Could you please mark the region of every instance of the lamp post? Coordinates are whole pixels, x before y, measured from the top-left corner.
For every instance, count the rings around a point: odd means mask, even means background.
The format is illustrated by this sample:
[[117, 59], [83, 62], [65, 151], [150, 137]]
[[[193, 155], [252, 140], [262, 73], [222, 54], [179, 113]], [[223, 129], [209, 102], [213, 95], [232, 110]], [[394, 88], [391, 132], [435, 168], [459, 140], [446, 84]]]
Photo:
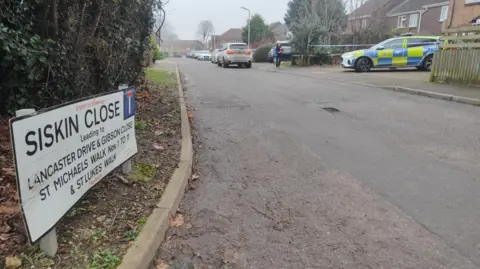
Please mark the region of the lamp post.
[[243, 9], [247, 11], [248, 11], [248, 33], [247, 44], [249, 50], [250, 48], [250, 22], [251, 18], [250, 14], [250, 10], [242, 6], [241, 9]]

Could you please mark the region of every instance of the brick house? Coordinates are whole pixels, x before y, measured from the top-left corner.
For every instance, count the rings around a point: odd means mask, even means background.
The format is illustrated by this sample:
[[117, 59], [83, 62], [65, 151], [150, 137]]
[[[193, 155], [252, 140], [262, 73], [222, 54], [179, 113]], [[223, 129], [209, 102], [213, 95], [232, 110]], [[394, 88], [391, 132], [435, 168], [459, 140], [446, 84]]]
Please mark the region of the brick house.
[[398, 34], [410, 32], [414, 34], [433, 35], [440, 35], [442, 30], [443, 23], [447, 18], [449, 6], [448, 1], [442, 0], [407, 0], [402, 3], [391, 10], [387, 15], [387, 23], [388, 27], [395, 30], [394, 32]]
[[447, 18], [445, 25], [445, 28], [453, 28], [467, 26], [471, 26], [472, 24], [479, 25], [480, 23], [480, 0], [449, 0], [449, 10]]
[[347, 28], [345, 32], [346, 34], [357, 33], [364, 29], [368, 28], [372, 24], [385, 19], [386, 14], [393, 8], [401, 4], [405, 0], [367, 0], [365, 3], [356, 9], [348, 15], [348, 19]]
[[273, 33], [275, 42], [276, 41], [281, 40], [286, 40], [289, 38], [287, 37], [288, 31], [288, 27], [284, 24], [280, 22], [274, 22], [269, 25], [269, 30]]
[[232, 42], [243, 42], [242, 33], [243, 30], [240, 28], [232, 28], [220, 35], [213, 35], [210, 39], [209, 44], [209, 48], [211, 49], [216, 48], [214, 49], [220, 48], [222, 44]]
[[178, 54], [185, 54], [192, 50], [203, 50], [204, 46], [200, 41], [196, 40], [168, 40], [170, 41], [165, 41], [161, 43], [160, 48], [161, 51], [168, 52], [170, 56], [171, 55]]

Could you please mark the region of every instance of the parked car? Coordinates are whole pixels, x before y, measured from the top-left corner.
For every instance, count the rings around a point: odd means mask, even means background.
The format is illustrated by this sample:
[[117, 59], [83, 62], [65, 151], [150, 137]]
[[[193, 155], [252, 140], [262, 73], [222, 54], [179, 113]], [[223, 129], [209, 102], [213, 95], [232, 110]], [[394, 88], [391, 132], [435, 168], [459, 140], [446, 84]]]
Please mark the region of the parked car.
[[430, 71], [432, 65], [434, 52], [438, 50], [439, 46], [442, 42], [439, 36], [403, 36], [388, 39], [375, 45], [368, 49], [358, 50], [346, 53], [342, 55], [342, 67], [353, 69], [357, 72], [368, 72], [372, 68], [408, 67], [415, 67], [421, 70]]
[[190, 59], [194, 57], [195, 53], [195, 51], [189, 51], [191, 52], [187, 53], [187, 58], [191, 58]]
[[234, 64], [240, 67], [244, 67], [251, 68], [252, 64], [251, 52], [248, 48], [247, 44], [243, 43], [226, 43], [219, 49], [219, 53], [217, 57], [217, 65], [226, 68], [230, 65]]
[[211, 62], [215, 64], [217, 63], [217, 57], [219, 50], [220, 49], [215, 49], [212, 53]]
[[210, 61], [211, 59], [211, 53], [208, 51], [199, 51], [197, 54], [197, 55], [196, 59], [200, 61]]
[[267, 57], [267, 61], [270, 63], [274, 63], [274, 53], [275, 47], [272, 47], [268, 53]]

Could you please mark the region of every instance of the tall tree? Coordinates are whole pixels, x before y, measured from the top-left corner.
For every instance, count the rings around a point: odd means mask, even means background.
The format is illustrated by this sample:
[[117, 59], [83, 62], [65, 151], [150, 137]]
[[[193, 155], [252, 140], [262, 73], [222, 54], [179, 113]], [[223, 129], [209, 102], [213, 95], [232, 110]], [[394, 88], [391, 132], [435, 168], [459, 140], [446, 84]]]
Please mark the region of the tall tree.
[[287, 12], [284, 17], [284, 20], [286, 24], [289, 28], [292, 27], [294, 22], [299, 19], [299, 12], [303, 5], [303, 0], [292, 0], [288, 2], [287, 7]]
[[[250, 21], [250, 42], [252, 47], [256, 47], [263, 42], [273, 40], [274, 36], [272, 32], [269, 30], [269, 26], [266, 24], [262, 16], [258, 14], [254, 14]], [[246, 43], [248, 42], [248, 19], [246, 25], [243, 27], [242, 36], [243, 41]]]
[[204, 20], [203, 22], [202, 20], [198, 26], [197, 32], [198, 38], [203, 44], [206, 44], [210, 37], [214, 32], [214, 27], [211, 21], [209, 20]]
[[289, 2], [287, 13], [285, 16], [285, 20], [289, 22], [289, 27], [293, 33], [293, 41], [294, 49], [303, 54], [308, 54], [309, 45], [316, 43], [321, 38], [323, 40], [339, 34], [345, 29], [347, 20], [344, 4], [341, 0], [293, 0]]

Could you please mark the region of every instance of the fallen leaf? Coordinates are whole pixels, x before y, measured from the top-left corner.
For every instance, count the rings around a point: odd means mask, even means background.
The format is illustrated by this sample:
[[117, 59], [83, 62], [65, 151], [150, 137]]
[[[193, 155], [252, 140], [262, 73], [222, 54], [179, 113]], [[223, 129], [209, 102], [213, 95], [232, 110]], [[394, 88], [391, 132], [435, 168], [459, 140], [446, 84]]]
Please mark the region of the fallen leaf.
[[156, 144], [153, 144], [153, 147], [157, 150], [164, 150], [164, 147], [160, 145]]
[[104, 215], [97, 217], [96, 221], [97, 220], [99, 222], [103, 223], [105, 221], [106, 217], [106, 215]]
[[158, 264], [157, 262], [156, 269], [168, 269], [169, 267], [170, 266], [166, 263], [162, 261], [161, 260]]
[[5, 264], [5, 268], [7, 269], [11, 269], [20, 268], [22, 265], [21, 259], [20, 258], [15, 256], [16, 257], [6, 257]]
[[4, 206], [0, 206], [0, 215], [3, 214], [15, 214], [19, 212], [19, 208], [15, 206], [8, 207]]
[[10, 237], [10, 235], [6, 234], [0, 234], [0, 241], [5, 241], [9, 239]]
[[170, 223], [170, 227], [179, 227], [184, 225], [184, 216], [181, 214], [177, 214], [177, 215]]
[[15, 170], [13, 167], [8, 167], [10, 168], [2, 168], [2, 171], [7, 175], [14, 176], [16, 175]]
[[163, 190], [165, 187], [165, 183], [161, 182], [163, 183], [157, 184], [153, 187], [155, 190]]

